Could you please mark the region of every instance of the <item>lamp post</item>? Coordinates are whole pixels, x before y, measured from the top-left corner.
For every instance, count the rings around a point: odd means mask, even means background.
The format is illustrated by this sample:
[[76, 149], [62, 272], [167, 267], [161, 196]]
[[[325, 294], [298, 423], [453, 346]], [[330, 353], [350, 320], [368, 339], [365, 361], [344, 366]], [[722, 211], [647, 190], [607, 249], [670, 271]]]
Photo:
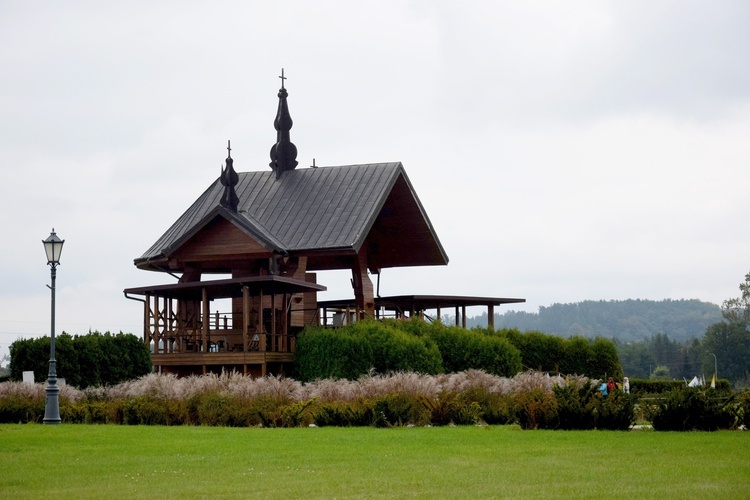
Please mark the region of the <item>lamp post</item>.
[[45, 415], [43, 420], [44, 424], [59, 424], [61, 421], [59, 410], [59, 388], [57, 385], [56, 362], [55, 357], [55, 290], [56, 268], [59, 263], [64, 241], [57, 236], [53, 228], [51, 233], [47, 239], [43, 241], [48, 263], [51, 269], [51, 285], [47, 286], [51, 289], [51, 320], [50, 353], [48, 383], [46, 390], [46, 398]]

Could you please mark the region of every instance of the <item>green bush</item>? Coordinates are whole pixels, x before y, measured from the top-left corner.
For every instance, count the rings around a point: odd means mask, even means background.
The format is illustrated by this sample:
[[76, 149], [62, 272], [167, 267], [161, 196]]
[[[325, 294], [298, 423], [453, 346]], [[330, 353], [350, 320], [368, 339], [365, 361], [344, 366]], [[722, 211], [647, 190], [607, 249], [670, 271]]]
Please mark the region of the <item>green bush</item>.
[[523, 429], [552, 429], [556, 427], [557, 421], [557, 402], [555, 396], [541, 389], [535, 389], [528, 391], [522, 392], [517, 395], [515, 401], [517, 418], [520, 425]]
[[[83, 336], [72, 336], [64, 333], [56, 337], [55, 347], [56, 369], [58, 377], [64, 377], [69, 385], [81, 388], [105, 385], [114, 385], [127, 380], [138, 378], [151, 372], [152, 368], [148, 347], [137, 337], [131, 334], [116, 334], [93, 332]], [[12, 380], [21, 381], [23, 371], [33, 371], [35, 382], [44, 382], [47, 378], [49, 369], [50, 337], [33, 338], [14, 341], [10, 346], [11, 360], [10, 367]]]
[[[685, 388], [686, 384], [684, 380], [666, 380], [644, 379], [629, 379], [631, 393], [636, 394], [642, 397], [648, 394], [661, 394]], [[727, 379], [719, 379], [716, 383], [716, 392], [726, 396], [734, 391], [732, 385]]]
[[655, 431], [684, 431], [695, 430], [712, 431], [733, 428], [735, 421], [735, 416], [732, 410], [731, 398], [727, 399], [716, 397], [712, 390], [688, 387], [666, 393], [664, 401], [652, 406], [650, 418]]
[[320, 327], [308, 327], [301, 334], [297, 340], [295, 354], [295, 368], [297, 372], [298, 379], [305, 382], [321, 378], [328, 378], [355, 379], [372, 368], [375, 364], [371, 345], [363, 337], [352, 335], [347, 328], [333, 329], [328, 329]]
[[459, 404], [464, 405], [474, 403], [479, 407], [480, 412], [479, 419], [489, 425], [506, 425], [516, 422], [515, 407], [512, 395], [503, 395], [496, 392], [492, 392], [482, 387], [471, 387], [460, 392], [457, 398]]
[[428, 337], [415, 335], [404, 330], [402, 325], [409, 322], [391, 320], [389, 321], [361, 321], [351, 325], [350, 330], [352, 334], [364, 339], [369, 343], [373, 356], [373, 366], [377, 372], [382, 373], [411, 371], [426, 374], [435, 374], [443, 371], [441, 354], [436, 344]]
[[745, 390], [738, 395], [737, 412], [737, 425], [744, 425], [745, 429], [746, 430], [750, 429], [750, 391]]
[[521, 371], [521, 355], [518, 349], [514, 346], [503, 336], [489, 334], [480, 330], [468, 330], [457, 327], [447, 327], [436, 323], [427, 333], [436, 343], [441, 355], [445, 371], [451, 373], [463, 371], [470, 369], [480, 369], [492, 374], [503, 376], [512, 376]]
[[581, 384], [570, 383], [563, 385], [554, 385], [553, 392], [557, 405], [557, 428], [565, 430], [586, 430], [596, 428], [595, 414], [598, 404], [597, 396], [598, 392], [592, 384], [587, 383]]
[[636, 407], [637, 397], [631, 394], [627, 394], [620, 392], [616, 392], [604, 398], [596, 397], [598, 403], [595, 407], [595, 427], [600, 430], [629, 430], [636, 421]]
[[423, 426], [429, 424], [431, 416], [430, 412], [420, 400], [419, 396], [403, 393], [384, 395], [374, 400], [373, 415], [373, 424], [377, 427], [392, 427], [410, 425]]
[[360, 400], [347, 403], [329, 402], [316, 405], [312, 409], [313, 423], [319, 426], [338, 426], [342, 427], [359, 426], [369, 426], [373, 424], [374, 420], [374, 404], [372, 401]]
[[11, 394], [0, 398], [0, 423], [25, 423], [34, 422], [41, 423], [45, 413], [45, 398], [34, 398], [18, 394]]
[[129, 425], [169, 425], [170, 421], [167, 400], [151, 396], [137, 396], [126, 399], [123, 409], [123, 423]]

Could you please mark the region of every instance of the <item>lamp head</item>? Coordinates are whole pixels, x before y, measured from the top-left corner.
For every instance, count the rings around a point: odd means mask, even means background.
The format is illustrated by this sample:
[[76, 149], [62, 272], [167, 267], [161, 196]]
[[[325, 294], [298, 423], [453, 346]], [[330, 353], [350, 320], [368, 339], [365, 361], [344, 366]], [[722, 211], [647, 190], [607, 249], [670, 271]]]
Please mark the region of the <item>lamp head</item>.
[[47, 239], [43, 241], [48, 261], [48, 264], [54, 267], [59, 264], [61, 254], [64, 242], [56, 234], [53, 228], [51, 233]]

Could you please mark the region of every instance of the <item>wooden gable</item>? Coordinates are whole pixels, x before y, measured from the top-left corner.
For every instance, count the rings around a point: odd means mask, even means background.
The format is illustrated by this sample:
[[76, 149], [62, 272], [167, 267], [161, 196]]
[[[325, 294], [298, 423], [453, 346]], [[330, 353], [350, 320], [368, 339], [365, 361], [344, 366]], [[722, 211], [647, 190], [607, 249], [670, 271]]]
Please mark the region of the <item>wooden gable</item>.
[[172, 252], [168, 256], [170, 261], [176, 261], [182, 263], [194, 262], [207, 263], [212, 262], [217, 263], [241, 260], [250, 260], [267, 258], [272, 255], [272, 250], [222, 216], [217, 216], [198, 231]]

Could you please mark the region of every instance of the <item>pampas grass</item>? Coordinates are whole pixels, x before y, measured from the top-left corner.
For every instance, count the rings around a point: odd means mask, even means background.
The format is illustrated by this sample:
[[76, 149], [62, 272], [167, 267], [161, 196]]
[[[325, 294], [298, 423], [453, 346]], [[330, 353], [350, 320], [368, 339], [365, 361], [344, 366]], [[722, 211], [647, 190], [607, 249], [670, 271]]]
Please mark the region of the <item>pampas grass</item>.
[[[172, 374], [152, 374], [116, 385], [79, 390], [70, 386], [61, 387], [61, 411], [67, 411], [68, 421], [121, 423], [166, 422], [173, 425], [182, 423], [222, 425], [269, 425], [298, 425], [315, 420], [316, 412], [339, 413], [356, 422], [376, 421], [376, 409], [384, 404], [399, 407], [404, 415], [421, 415], [417, 422], [409, 422], [399, 417], [399, 424], [424, 423], [424, 410], [432, 414], [433, 424], [445, 424], [447, 419], [463, 422], [482, 419], [474, 416], [479, 410], [489, 422], [507, 422], [512, 420], [512, 402], [521, 400], [523, 395], [545, 393], [552, 398], [553, 386], [592, 384], [586, 377], [565, 377], [532, 371], [522, 372], [511, 378], [493, 375], [481, 370], [472, 369], [457, 373], [434, 375], [406, 372], [379, 374], [372, 371], [356, 380], [322, 379], [303, 384], [296, 380], [280, 376], [254, 378], [234, 372], [179, 378]], [[19, 414], [28, 414], [27, 421], [37, 421], [45, 396], [45, 383], [33, 384], [14, 382], [0, 383], [0, 420], [4, 420], [3, 409], [16, 420]], [[205, 423], [199, 415], [210, 413], [212, 418]]]
[[[362, 399], [370, 399], [392, 394], [403, 394], [433, 398], [444, 391], [459, 393], [477, 389], [500, 395], [516, 394], [537, 390], [551, 393], [555, 385], [564, 386], [568, 384], [580, 385], [595, 382], [581, 376], [565, 377], [532, 371], [522, 372], [511, 378], [496, 376], [480, 370], [473, 369], [457, 373], [436, 375], [427, 375], [411, 372], [397, 372], [386, 374], [367, 373], [355, 381], [340, 379], [321, 379], [303, 384], [293, 379], [280, 376], [254, 378], [235, 372], [227, 372], [179, 378], [172, 374], [152, 374], [116, 385], [91, 388], [81, 390], [68, 385], [61, 387], [60, 397], [76, 402], [84, 397], [100, 400], [139, 397], [144, 396], [183, 401], [200, 394], [217, 393], [248, 399], [264, 398], [279, 401], [298, 402], [316, 399], [322, 402], [335, 402], [344, 403]], [[34, 398], [45, 397], [46, 383], [0, 382], [0, 398], [12, 395]]]

